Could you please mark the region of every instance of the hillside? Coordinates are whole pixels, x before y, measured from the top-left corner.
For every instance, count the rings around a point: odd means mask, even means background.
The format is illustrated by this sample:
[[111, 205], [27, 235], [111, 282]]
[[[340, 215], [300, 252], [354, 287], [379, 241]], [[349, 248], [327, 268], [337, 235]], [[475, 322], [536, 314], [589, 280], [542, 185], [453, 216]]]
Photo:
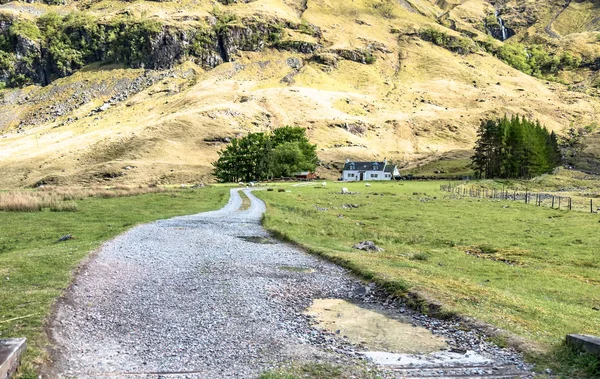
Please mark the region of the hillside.
[[174, 2], [87, 0], [57, 4], [9, 2], [0, 6], [0, 83], [5, 83], [0, 99], [0, 188], [46, 184], [89, 184], [108, 181], [134, 183], [177, 183], [210, 180], [211, 164], [228, 138], [290, 124], [307, 127], [309, 136], [319, 147], [322, 175], [336, 177], [339, 164], [347, 157], [358, 159], [387, 158], [409, 167], [441, 159], [462, 162], [469, 156], [481, 118], [517, 113], [536, 119], [566, 137], [573, 128], [579, 137], [571, 162], [595, 170], [595, 159], [600, 153], [592, 142], [598, 139], [600, 44], [600, 7], [596, 1], [372, 0], [337, 1], [333, 0], [183, 0]]

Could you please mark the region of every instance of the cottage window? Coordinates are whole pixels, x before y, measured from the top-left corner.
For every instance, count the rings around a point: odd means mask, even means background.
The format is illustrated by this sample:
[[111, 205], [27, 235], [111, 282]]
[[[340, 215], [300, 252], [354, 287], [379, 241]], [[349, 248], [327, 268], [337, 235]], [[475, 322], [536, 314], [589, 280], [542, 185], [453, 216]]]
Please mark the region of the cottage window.
[[351, 170], [355, 170], [356, 168], [355, 169], [355, 165], [354, 163], [350, 163], [349, 168]]
[[379, 165], [376, 163], [374, 163], [373, 166], [373, 170], [375, 171], [379, 171]]
[[371, 173], [370, 176], [372, 178], [378, 178], [378, 174]]

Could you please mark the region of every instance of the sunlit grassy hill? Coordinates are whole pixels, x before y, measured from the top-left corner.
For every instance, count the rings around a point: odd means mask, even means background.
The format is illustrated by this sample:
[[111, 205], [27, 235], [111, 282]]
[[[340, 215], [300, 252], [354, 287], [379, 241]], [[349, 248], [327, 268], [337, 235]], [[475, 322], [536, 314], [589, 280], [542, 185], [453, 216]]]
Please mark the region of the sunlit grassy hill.
[[[60, 5], [12, 2], [0, 6], [0, 27], [11, 33], [10, 26], [27, 21], [31, 27], [49, 12], [78, 15], [60, 38], [74, 45], [74, 34], [105, 27], [107, 42], [85, 57], [81, 68], [70, 59], [66, 76], [46, 68], [49, 84], [0, 89], [0, 187], [30, 186], [36, 183], [147, 182], [175, 183], [210, 180], [211, 164], [228, 139], [250, 132], [267, 131], [286, 124], [307, 127], [309, 136], [319, 147], [322, 174], [336, 178], [339, 165], [346, 157], [358, 159], [389, 159], [410, 167], [445, 157], [465, 158], [472, 147], [480, 119], [514, 113], [537, 119], [560, 134], [571, 128], [592, 128], [582, 139], [593, 137], [600, 104], [594, 84], [598, 74], [593, 63], [600, 54], [596, 21], [591, 15], [600, 14], [596, 2], [574, 2], [561, 12], [563, 1], [507, 1], [495, 7], [485, 0], [430, 0], [285, 0], [227, 1], [71, 1]], [[515, 43], [543, 45], [550, 55], [558, 56], [568, 50], [580, 60], [579, 65], [537, 78], [512, 67], [496, 56], [503, 45]], [[138, 61], [127, 55], [108, 41], [116, 29], [141, 23], [151, 24], [151, 37], [138, 53]], [[50, 51], [55, 41], [41, 25], [39, 33], [23, 27], [27, 36], [13, 45], [28, 51]], [[494, 20], [495, 8], [515, 34], [505, 42], [492, 38], [486, 26]], [[122, 44], [136, 43], [124, 36]], [[149, 65], [161, 66], [149, 71]]]

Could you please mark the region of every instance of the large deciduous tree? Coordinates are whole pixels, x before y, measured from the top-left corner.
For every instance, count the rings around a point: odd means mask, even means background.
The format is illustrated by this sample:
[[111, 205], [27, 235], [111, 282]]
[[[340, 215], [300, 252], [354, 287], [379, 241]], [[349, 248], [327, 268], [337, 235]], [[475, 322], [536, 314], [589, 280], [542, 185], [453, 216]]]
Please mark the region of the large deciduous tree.
[[213, 163], [215, 175], [220, 182], [256, 181], [277, 177], [288, 177], [299, 171], [311, 171], [315, 169], [318, 159], [316, 153], [316, 145], [310, 143], [303, 128], [286, 126], [275, 130], [271, 133], [251, 133], [244, 137], [232, 139], [231, 143], [223, 150], [219, 152], [219, 159]]

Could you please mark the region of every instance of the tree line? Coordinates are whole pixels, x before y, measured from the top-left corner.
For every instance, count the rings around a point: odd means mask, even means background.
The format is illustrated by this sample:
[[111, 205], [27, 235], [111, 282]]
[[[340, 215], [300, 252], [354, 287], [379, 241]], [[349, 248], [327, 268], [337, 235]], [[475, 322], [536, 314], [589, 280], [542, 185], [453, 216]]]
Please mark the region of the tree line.
[[268, 179], [291, 176], [297, 172], [306, 171], [314, 171], [318, 160], [316, 153], [316, 145], [310, 143], [303, 128], [286, 126], [276, 129], [270, 133], [251, 133], [244, 137], [232, 139], [230, 144], [223, 150], [219, 152], [219, 159], [213, 163], [215, 177], [222, 182], [257, 181]]
[[478, 138], [475, 149], [475, 153], [471, 159], [473, 168], [478, 177], [493, 178], [530, 178], [551, 171], [561, 164], [561, 155], [557, 138], [554, 132], [550, 132], [537, 121], [534, 122], [523, 117], [515, 116], [510, 119], [506, 117], [500, 119], [483, 121], [478, 131]]

